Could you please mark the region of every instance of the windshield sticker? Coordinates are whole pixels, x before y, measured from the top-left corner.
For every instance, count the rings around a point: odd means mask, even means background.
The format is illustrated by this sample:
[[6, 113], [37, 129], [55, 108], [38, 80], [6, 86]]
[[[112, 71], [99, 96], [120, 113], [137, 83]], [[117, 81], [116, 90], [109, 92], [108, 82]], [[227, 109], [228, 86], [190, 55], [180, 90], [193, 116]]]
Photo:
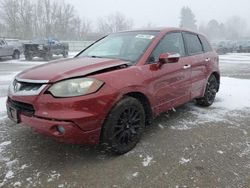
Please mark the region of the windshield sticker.
[[147, 39], [151, 40], [156, 36], [152, 35], [140, 34], [136, 35], [136, 38]]

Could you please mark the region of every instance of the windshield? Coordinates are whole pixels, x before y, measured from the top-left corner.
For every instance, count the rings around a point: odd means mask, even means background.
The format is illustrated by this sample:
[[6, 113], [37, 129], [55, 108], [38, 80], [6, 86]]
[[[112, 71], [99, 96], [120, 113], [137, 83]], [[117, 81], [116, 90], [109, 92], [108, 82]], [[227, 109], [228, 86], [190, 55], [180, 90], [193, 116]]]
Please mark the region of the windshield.
[[97, 42], [88, 48], [78, 55], [78, 57], [97, 57], [104, 58], [119, 59], [128, 61], [135, 62], [142, 56], [155, 37], [157, 36], [159, 32], [153, 31], [155, 32], [150, 32], [144, 31], [146, 32], [126, 32], [113, 34], [106, 37]]

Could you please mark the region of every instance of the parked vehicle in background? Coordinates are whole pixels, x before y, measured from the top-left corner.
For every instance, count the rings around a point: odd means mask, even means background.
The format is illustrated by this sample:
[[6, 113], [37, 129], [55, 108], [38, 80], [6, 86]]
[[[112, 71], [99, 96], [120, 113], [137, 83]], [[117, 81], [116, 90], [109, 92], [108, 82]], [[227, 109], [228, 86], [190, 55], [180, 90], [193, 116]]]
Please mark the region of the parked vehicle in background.
[[24, 51], [25, 59], [30, 61], [31, 60], [35, 57], [39, 57], [44, 59], [44, 60], [48, 61], [52, 59], [53, 55], [63, 55], [64, 58], [68, 57], [69, 46], [68, 43], [61, 43], [59, 40], [51, 38], [47, 38], [49, 39], [36, 39], [32, 41], [29, 43], [24, 44]]
[[195, 99], [198, 105], [207, 107], [213, 104], [220, 85], [219, 57], [211, 47], [205, 36], [193, 32], [175, 28], [167, 28], [162, 30], [142, 30], [122, 32], [109, 35], [89, 46], [74, 58], [50, 63], [27, 70], [17, 75], [10, 86], [7, 103], [7, 109], [9, 118], [18, 123], [22, 123], [31, 127], [38, 132], [51, 136], [61, 141], [80, 144], [102, 144], [119, 154], [126, 153], [136, 146], [140, 139], [146, 124], [153, 118], [173, 108], [184, 104]]
[[19, 40], [15, 39], [8, 39], [0, 38], [0, 57], [6, 57], [10, 56], [11, 57], [14, 59], [19, 59], [22, 52], [23, 52], [23, 48], [21, 42], [20, 44]]
[[236, 41], [222, 41], [218, 42], [215, 48], [217, 53], [221, 55], [228, 53], [233, 53], [237, 52], [238, 46]]
[[240, 42], [239, 43], [239, 47], [237, 51], [239, 53], [250, 53], [250, 41], [242, 41]]

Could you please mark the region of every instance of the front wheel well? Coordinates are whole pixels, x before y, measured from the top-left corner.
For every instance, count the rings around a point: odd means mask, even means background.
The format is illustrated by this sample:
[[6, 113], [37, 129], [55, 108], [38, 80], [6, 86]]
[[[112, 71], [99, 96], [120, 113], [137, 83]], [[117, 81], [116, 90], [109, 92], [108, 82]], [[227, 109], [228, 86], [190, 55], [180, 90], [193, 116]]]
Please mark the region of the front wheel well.
[[15, 49], [13, 53], [13, 54], [17, 52], [18, 53], [20, 54], [20, 51], [17, 49]]
[[151, 105], [148, 98], [142, 93], [138, 92], [130, 92], [132, 93], [128, 93], [124, 95], [124, 97], [128, 96], [132, 97], [136, 99], [142, 104], [145, 111], [146, 117], [146, 125], [150, 125], [152, 122], [153, 118], [153, 114], [152, 110]]
[[219, 91], [220, 85], [220, 74], [218, 72], [214, 72], [210, 75], [214, 75], [218, 83], [217, 93]]

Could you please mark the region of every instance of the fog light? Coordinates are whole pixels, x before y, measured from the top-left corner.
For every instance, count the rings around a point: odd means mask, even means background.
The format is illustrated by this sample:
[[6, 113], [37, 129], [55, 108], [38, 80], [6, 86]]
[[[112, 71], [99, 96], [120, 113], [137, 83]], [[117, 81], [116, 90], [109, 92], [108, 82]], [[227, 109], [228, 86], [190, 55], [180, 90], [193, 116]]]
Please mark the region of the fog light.
[[61, 132], [59, 133], [64, 134], [65, 132], [65, 128], [62, 126], [57, 126], [58, 132]]

